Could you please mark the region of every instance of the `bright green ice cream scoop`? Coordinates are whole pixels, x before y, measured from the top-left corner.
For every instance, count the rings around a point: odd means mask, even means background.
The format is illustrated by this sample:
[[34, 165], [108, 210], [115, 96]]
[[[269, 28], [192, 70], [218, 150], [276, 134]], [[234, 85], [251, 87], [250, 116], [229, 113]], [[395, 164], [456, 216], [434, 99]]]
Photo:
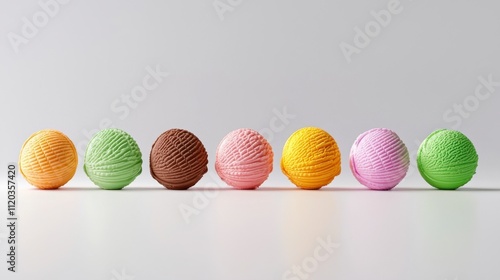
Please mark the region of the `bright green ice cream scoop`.
[[419, 147], [417, 158], [418, 169], [423, 178], [431, 185], [439, 189], [453, 190], [458, 188], [469, 182], [475, 173], [478, 162], [478, 157], [474, 145], [465, 135], [458, 131], [442, 129], [435, 131], [428, 136]]
[[128, 134], [121, 130], [113, 128], [102, 130], [96, 134], [89, 143], [85, 154], [84, 163], [84, 170], [90, 180], [102, 189], [115, 190], [121, 189], [131, 183], [142, 171], [142, 154], [135, 140]]

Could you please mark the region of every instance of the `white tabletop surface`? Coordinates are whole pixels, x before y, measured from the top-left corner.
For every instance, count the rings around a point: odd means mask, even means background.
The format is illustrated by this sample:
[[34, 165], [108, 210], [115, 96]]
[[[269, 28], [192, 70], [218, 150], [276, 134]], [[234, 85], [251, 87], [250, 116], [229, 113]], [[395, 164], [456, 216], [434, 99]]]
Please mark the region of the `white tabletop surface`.
[[42, 191], [28, 186], [19, 192], [18, 274], [6, 273], [5, 268], [1, 270], [2, 279], [92, 279], [96, 280], [153, 279], [413, 279], [499, 279], [500, 269], [497, 263], [500, 258], [500, 220], [498, 216], [500, 190], [465, 187], [456, 191], [440, 191], [430, 187], [408, 188], [396, 188], [391, 191], [372, 191], [361, 188], [327, 187], [318, 191], [309, 191], [288, 187], [264, 187], [251, 191], [195, 187], [187, 191], [172, 191], [157, 186], [153, 187], [128, 187], [120, 191], [106, 191], [93, 187], [64, 187], [55, 191]]

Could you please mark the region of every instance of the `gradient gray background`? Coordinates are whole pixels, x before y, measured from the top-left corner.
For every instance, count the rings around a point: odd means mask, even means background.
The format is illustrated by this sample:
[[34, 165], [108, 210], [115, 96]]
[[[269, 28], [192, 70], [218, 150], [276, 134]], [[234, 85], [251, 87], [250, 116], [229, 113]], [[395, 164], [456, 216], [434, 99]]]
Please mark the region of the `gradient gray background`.
[[[242, 127], [265, 130], [284, 107], [294, 117], [272, 134], [271, 144], [275, 153], [275, 169], [264, 187], [294, 187], [279, 170], [282, 145], [291, 133], [304, 126], [318, 126], [328, 131], [336, 139], [342, 154], [342, 173], [328, 188], [362, 188], [350, 173], [348, 162], [349, 150], [357, 135], [373, 127], [386, 127], [396, 131], [413, 154], [422, 140], [436, 128], [456, 128], [466, 134], [475, 145], [480, 158], [477, 173], [468, 188], [498, 188], [498, 111], [500, 87], [465, 117], [460, 117], [460, 125], [443, 117], [448, 111], [472, 97], [481, 77], [492, 75], [494, 81], [500, 81], [500, 29], [499, 4], [494, 1], [445, 1], [401, 0], [401, 13], [392, 16], [390, 23], [358, 54], [354, 54], [349, 64], [339, 46], [342, 41], [353, 45], [354, 29], [374, 20], [370, 12], [385, 9], [390, 1], [240, 1], [220, 18], [211, 1], [72, 1], [60, 7], [60, 11], [15, 53], [7, 37], [10, 31], [21, 35], [22, 17], [31, 18], [40, 8], [38, 1], [0, 1], [0, 89], [3, 99], [2, 166], [17, 159], [23, 141], [38, 129], [51, 128], [63, 131], [78, 145], [86, 142], [84, 132], [97, 129], [102, 119], [110, 119], [114, 126], [129, 132], [137, 141], [143, 153], [143, 173], [132, 183], [132, 187], [162, 188], [149, 174], [148, 160], [151, 144], [164, 131], [174, 127], [189, 129], [203, 141], [209, 154], [209, 171], [214, 173], [215, 150], [222, 137], [232, 130]], [[146, 68], [157, 66], [171, 74], [123, 119], [111, 107], [112, 103], [130, 92], [147, 74]], [[398, 188], [420, 188], [432, 190], [415, 170], [415, 158], [410, 173]], [[95, 188], [82, 170], [83, 153], [77, 173], [65, 188], [78, 187]], [[433, 279], [457, 277], [461, 279], [480, 279], [473, 272], [444, 276], [433, 270], [418, 276]], [[275, 274], [266, 273], [260, 275], [244, 274], [239, 279], [274, 279], [281, 276], [282, 269]], [[386, 279], [411, 279], [412, 274], [383, 274]], [[194, 189], [211, 183], [222, 184], [206, 175]], [[112, 267], [105, 267], [100, 277], [110, 280]], [[340, 269], [338, 276], [344, 279], [359, 279]], [[21, 188], [33, 190], [22, 178], [18, 178]], [[40, 192], [32, 192], [30, 197], [36, 201]], [[26, 241], [32, 237], [25, 225]], [[334, 275], [331, 271], [322, 271], [324, 277]], [[217, 275], [229, 279], [238, 274]], [[31, 251], [25, 243], [24, 257]], [[6, 199], [3, 191], [0, 195], [3, 206]], [[141, 277], [136, 268], [136, 279], [152, 279]], [[52, 273], [53, 280], [63, 274]], [[474, 271], [486, 271], [480, 265]], [[280, 193], [272, 193], [273, 197], [280, 198]], [[293, 263], [285, 262], [284, 270]], [[145, 198], [154, 194], [138, 195]], [[71, 193], [76, 196], [89, 194]]]
[[[346, 61], [339, 46], [342, 41], [353, 44], [355, 26], [363, 27], [372, 17], [369, 12], [386, 8], [388, 1], [353, 3], [346, 1], [301, 1], [243, 2], [220, 21], [210, 1], [148, 1], [92, 2], [70, 1], [44, 28], [15, 54], [6, 36], [1, 47], [0, 89], [5, 97], [6, 109], [2, 112], [7, 126], [2, 153], [4, 162], [16, 160], [23, 141], [38, 129], [53, 128], [63, 131], [77, 144], [86, 138], [83, 132], [98, 128], [101, 120], [108, 117], [116, 127], [126, 130], [137, 140], [144, 155], [146, 171], [150, 147], [158, 135], [167, 129], [178, 127], [191, 130], [201, 138], [210, 154], [210, 167], [213, 167], [216, 145], [232, 129], [247, 127], [258, 130], [268, 127], [275, 108], [281, 111], [283, 107], [296, 116], [282, 131], [274, 133], [272, 145], [276, 154], [275, 171], [266, 185], [290, 184], [278, 170], [282, 146], [292, 132], [304, 126], [319, 126], [331, 133], [339, 144], [343, 157], [343, 173], [332, 185], [357, 185], [347, 165], [349, 149], [357, 135], [372, 127], [387, 127], [397, 132], [411, 150], [416, 150], [420, 141], [436, 128], [451, 128], [455, 122], [446, 122], [442, 114], [474, 93], [479, 76], [493, 75], [494, 80], [500, 80], [499, 21], [495, 14], [497, 8], [486, 1], [433, 3], [425, 1], [401, 1], [403, 9], [360, 54], [353, 54], [351, 64]], [[491, 126], [496, 120], [499, 89], [464, 120], [459, 128], [474, 142], [480, 156], [480, 162], [474, 182], [483, 186], [494, 184], [495, 172], [500, 166], [494, 154], [498, 132]], [[123, 119], [110, 108], [113, 101], [131, 93], [132, 87], [142, 84], [146, 66], [157, 66], [171, 74]], [[34, 0], [2, 5], [1, 33], [20, 32], [22, 16], [30, 16], [40, 9]], [[407, 177], [405, 185], [426, 185], [416, 172]], [[135, 184], [157, 184], [146, 173]], [[80, 167], [75, 180], [90, 185]]]

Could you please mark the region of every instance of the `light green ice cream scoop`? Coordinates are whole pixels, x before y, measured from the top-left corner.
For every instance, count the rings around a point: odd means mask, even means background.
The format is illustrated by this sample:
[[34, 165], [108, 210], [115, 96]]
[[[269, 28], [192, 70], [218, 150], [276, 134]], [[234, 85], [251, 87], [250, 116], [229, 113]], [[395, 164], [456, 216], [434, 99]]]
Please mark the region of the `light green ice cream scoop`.
[[121, 130], [113, 128], [102, 130], [96, 134], [89, 143], [85, 154], [84, 163], [84, 170], [90, 180], [102, 189], [115, 190], [121, 189], [131, 183], [142, 171], [142, 154], [135, 140], [128, 134]]
[[478, 157], [474, 145], [465, 135], [458, 131], [442, 129], [435, 131], [428, 136], [419, 147], [417, 158], [418, 169], [423, 178], [431, 185], [439, 189], [453, 190], [458, 188], [469, 182], [475, 173], [478, 163]]

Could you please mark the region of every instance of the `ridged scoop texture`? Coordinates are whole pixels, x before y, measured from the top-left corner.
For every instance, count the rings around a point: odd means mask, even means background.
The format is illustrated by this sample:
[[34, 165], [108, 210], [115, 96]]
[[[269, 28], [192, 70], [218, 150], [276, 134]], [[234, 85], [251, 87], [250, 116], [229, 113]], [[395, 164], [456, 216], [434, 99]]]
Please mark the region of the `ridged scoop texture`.
[[46, 129], [39, 131], [30, 136], [24, 143], [19, 156], [19, 168], [21, 173], [29, 183], [41, 189], [56, 189], [67, 183], [74, 175], [76, 171], [78, 163], [78, 156], [73, 142], [65, 135], [59, 131]]
[[152, 177], [168, 189], [184, 190], [189, 188], [198, 182], [208, 170], [207, 166], [208, 162], [208, 155], [206, 150], [201, 141], [192, 133], [188, 131], [180, 129], [171, 129], [161, 134], [155, 142], [152, 147], [150, 155], [150, 170]]
[[428, 183], [437, 188], [444, 189], [455, 189], [465, 184], [470, 181], [475, 173], [478, 163], [478, 156], [472, 143], [465, 135], [458, 131], [444, 129], [435, 131], [424, 140], [419, 149], [417, 158], [418, 168], [422, 176]]
[[266, 180], [273, 169], [273, 155], [272, 147], [264, 137], [254, 130], [248, 129], [239, 129], [231, 132], [223, 138], [217, 149], [215, 166], [217, 172], [221, 179], [229, 185], [239, 189], [253, 189], [258, 187]]
[[104, 189], [120, 189], [130, 184], [142, 171], [142, 154], [135, 140], [130, 135], [123, 131], [118, 129], [105, 129], [97, 133], [92, 139], [88, 145], [85, 156], [84, 165], [84, 170], [88, 177], [98, 186]]
[[318, 189], [330, 183], [341, 171], [341, 155], [336, 142], [332, 136], [322, 129], [313, 127], [307, 127], [298, 130], [292, 134], [286, 142], [283, 151], [281, 161], [281, 168], [283, 173], [298, 187], [306, 189]]
[[382, 128], [376, 128], [365, 132], [358, 136], [351, 149], [350, 156], [350, 165], [352, 173], [359, 182], [371, 189], [382, 190], [393, 189], [405, 176], [409, 167], [409, 154], [406, 147], [397, 134], [388, 129]]

